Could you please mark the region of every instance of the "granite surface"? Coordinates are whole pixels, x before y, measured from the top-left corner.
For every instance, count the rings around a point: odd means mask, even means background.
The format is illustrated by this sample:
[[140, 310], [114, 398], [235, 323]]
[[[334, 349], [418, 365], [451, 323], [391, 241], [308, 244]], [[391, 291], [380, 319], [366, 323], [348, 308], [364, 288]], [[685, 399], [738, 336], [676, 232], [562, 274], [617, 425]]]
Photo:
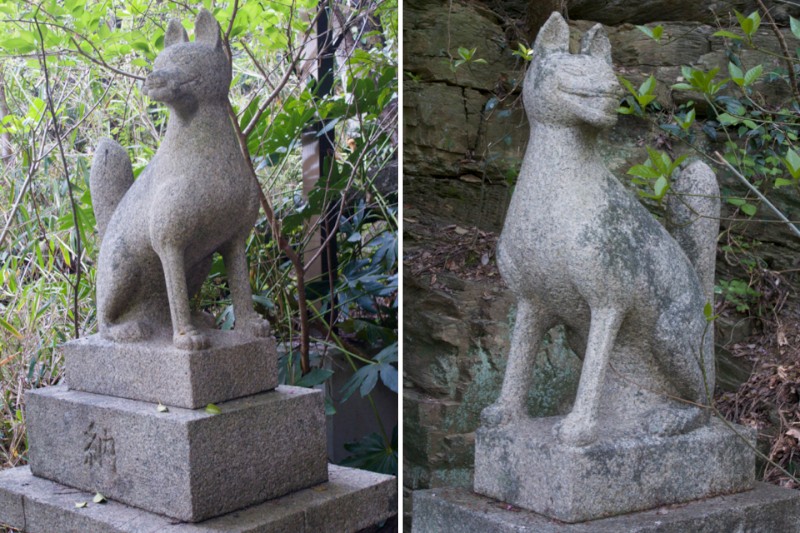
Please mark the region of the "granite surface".
[[35, 475], [86, 491], [97, 492], [124, 503], [185, 521], [200, 521], [324, 482], [328, 473], [322, 391], [296, 387], [281, 386], [273, 391], [219, 404], [220, 414], [211, 414], [203, 410], [169, 408], [168, 412], [158, 412], [156, 404], [68, 390], [63, 385], [30, 391], [26, 397], [31, 470]]
[[192, 409], [274, 389], [278, 384], [277, 355], [274, 338], [249, 337], [237, 333], [213, 330], [208, 332], [209, 346], [203, 350], [187, 351], [174, 347], [169, 336], [136, 343], [117, 343], [96, 335], [68, 342], [62, 348], [65, 359], [65, 379], [70, 389]]
[[[200, 523], [190, 524], [122, 504], [111, 500], [101, 505], [91, 503], [94, 493], [77, 490], [31, 475], [29, 467], [20, 467], [0, 472], [0, 523], [20, 529], [28, 533], [271, 533], [352, 533], [381, 522], [397, 514], [397, 481], [395, 477], [328, 464], [327, 482], [257, 505]], [[79, 502], [89, 502], [85, 508], [78, 508], [74, 505]]]

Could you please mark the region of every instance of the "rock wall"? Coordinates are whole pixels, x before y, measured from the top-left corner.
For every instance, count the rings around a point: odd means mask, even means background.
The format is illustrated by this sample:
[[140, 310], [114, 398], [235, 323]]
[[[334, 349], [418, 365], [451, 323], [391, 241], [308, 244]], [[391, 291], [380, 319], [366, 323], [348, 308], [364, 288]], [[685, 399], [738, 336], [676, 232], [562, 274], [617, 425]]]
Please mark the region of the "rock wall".
[[[520, 42], [528, 43], [528, 1], [433, 1], [407, 0], [404, 4], [404, 215], [405, 225], [404, 362], [405, 476], [406, 490], [447, 485], [471, 486], [473, 436], [481, 409], [496, 397], [505, 363], [515, 300], [497, 277], [477, 279], [431, 273], [416, 267], [424, 252], [448, 240], [448, 229], [455, 225], [471, 232], [500, 230], [526, 145], [529, 128], [519, 95], [527, 63], [512, 54]], [[729, 24], [735, 8], [746, 14], [757, 8], [755, 1], [644, 0], [638, 3], [621, 0], [570, 0], [568, 8], [575, 40], [598, 20], [607, 25], [617, 71], [637, 86], [652, 73], [658, 81], [658, 100], [667, 110], [698, 96], [669, 90], [679, 80], [681, 64], [706, 70], [718, 65], [726, 73], [728, 60], [723, 39], [712, 36], [720, 24]], [[557, 333], [539, 361], [537, 388], [528, 400], [532, 412], [543, 416], [568, 410], [579, 371], [577, 359], [561, 345]], [[677, 156], [687, 149], [670, 141], [655, 125], [635, 117], [621, 116], [617, 125], [601, 143], [608, 167], [618, 176], [646, 160], [645, 146], [671, 147]], [[789, 270], [798, 268], [800, 242], [782, 224], [723, 223], [727, 238], [745, 240], [770, 269]], [[748, 371], [719, 350], [722, 383], [732, 388], [746, 378]], [[795, 190], [777, 191], [769, 196], [790, 219], [800, 220], [800, 197]], [[733, 175], [716, 168], [724, 195], [744, 195], [744, 188]], [[800, 16], [800, 9], [783, 3], [766, 1], [778, 23], [788, 23], [788, 15]], [[761, 49], [778, 50], [778, 40], [765, 22], [753, 40]], [[780, 80], [758, 86], [774, 102], [789, 97], [789, 87]], [[633, 25], [659, 21], [665, 27], [661, 45], [646, 36]], [[777, 64], [766, 53], [745, 51], [740, 55], [745, 66]], [[741, 334], [733, 320], [718, 322], [718, 340]], [[719, 255], [718, 279], [740, 275]], [[460, 48], [475, 49], [474, 61], [455, 67]], [[707, 150], [718, 148], [698, 130]], [[724, 217], [731, 217], [734, 208], [723, 201]], [[788, 42], [798, 44], [787, 28], [782, 29]], [[773, 218], [762, 206], [756, 218]]]

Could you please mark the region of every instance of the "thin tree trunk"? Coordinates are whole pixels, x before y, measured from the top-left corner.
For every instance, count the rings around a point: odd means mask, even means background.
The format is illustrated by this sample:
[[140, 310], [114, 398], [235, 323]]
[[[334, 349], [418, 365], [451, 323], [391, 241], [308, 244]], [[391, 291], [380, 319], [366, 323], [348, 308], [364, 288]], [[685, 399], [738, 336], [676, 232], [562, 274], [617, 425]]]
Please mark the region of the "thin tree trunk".
[[[6, 167], [10, 166], [13, 162], [12, 160], [13, 154], [10, 133], [6, 132], [0, 134], [0, 159]], [[5, 81], [3, 75], [2, 68], [0, 68], [0, 122], [2, 122], [9, 113], [5, 92]]]

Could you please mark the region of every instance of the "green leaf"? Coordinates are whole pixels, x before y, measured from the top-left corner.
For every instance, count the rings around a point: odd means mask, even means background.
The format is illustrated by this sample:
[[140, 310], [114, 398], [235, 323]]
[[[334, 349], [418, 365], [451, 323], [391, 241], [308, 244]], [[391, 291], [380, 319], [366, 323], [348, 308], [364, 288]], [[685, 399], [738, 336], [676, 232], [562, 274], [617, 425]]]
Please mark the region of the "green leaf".
[[751, 32], [747, 34], [752, 36], [752, 35], [756, 33], [760, 26], [761, 22], [761, 18], [758, 12], [756, 10], [748, 16], [748, 20], [752, 20], [752, 27]]
[[12, 335], [21, 341], [24, 337], [9, 323], [4, 319], [0, 316], [0, 326], [7, 331]]
[[757, 210], [756, 206], [753, 205], [748, 203], [744, 203], [744, 204], [740, 206], [741, 211], [747, 215], [752, 216], [756, 214]]
[[655, 79], [653, 75], [651, 75], [640, 85], [638, 92], [638, 96], [647, 95], [651, 95], [655, 87]]
[[637, 25], [636, 28], [649, 37], [655, 39], [654, 33], [652, 29], [651, 29], [646, 26], [641, 25]]
[[742, 36], [736, 34], [729, 31], [723, 30], [721, 30], [716, 32], [712, 35], [716, 37], [723, 37], [738, 40], [743, 40]]
[[334, 371], [328, 369], [318, 368], [313, 368], [310, 372], [304, 375], [300, 380], [295, 383], [295, 385], [303, 387], [310, 388], [321, 384], [333, 375]]
[[471, 49], [471, 50], [464, 47], [459, 47], [458, 49], [458, 53], [460, 57], [464, 59], [465, 61], [469, 61], [473, 55], [476, 50], [476, 48]]
[[790, 24], [791, 30], [795, 37], [799, 39], [800, 39], [800, 21], [799, 21], [793, 17], [790, 17]]
[[745, 34], [749, 35], [749, 31], [747, 31], [752, 29], [752, 20], [750, 20], [738, 11], [734, 10], [735, 16], [736, 16], [740, 26], [743, 30]]
[[397, 427], [395, 427], [392, 436], [392, 443], [386, 442], [382, 436], [376, 433], [365, 436], [361, 441], [344, 444], [345, 449], [352, 454], [341, 462], [342, 466], [350, 466], [386, 474], [397, 475], [398, 468], [397, 441]]
[[742, 86], [745, 84], [745, 78], [742, 69], [737, 66], [733, 63], [729, 61], [728, 68], [731, 78], [737, 85]]
[[683, 130], [688, 130], [695, 121], [696, 117], [695, 108], [691, 108], [687, 113], [684, 119], [678, 119], [680, 125]]
[[659, 176], [659, 174], [656, 170], [649, 166], [643, 165], [635, 165], [628, 170], [627, 174], [636, 176], [641, 177], [647, 179], [657, 179]]
[[657, 180], [654, 187], [654, 193], [657, 199], [663, 198], [670, 186], [669, 182], [666, 177], [662, 175]]
[[631, 82], [622, 76], [618, 76], [618, 78], [620, 82], [633, 96], [638, 96], [638, 92], [637, 91], [634, 87]]
[[710, 301], [707, 301], [704, 307], [703, 313], [704, 312], [705, 319], [708, 321], [712, 320], [713, 316], [713, 307]]
[[205, 408], [205, 411], [210, 414], [215, 415], [221, 414], [221, 409], [213, 403], [209, 403]]
[[734, 125], [740, 122], [739, 118], [733, 116], [727, 113], [723, 113], [717, 116], [717, 120], [723, 125]]
[[800, 178], [800, 157], [792, 148], [788, 148], [786, 156], [783, 160], [785, 165], [794, 179]]
[[796, 183], [792, 180], [788, 180], [784, 178], [776, 178], [774, 185], [777, 188], [781, 187], [794, 185]]
[[647, 95], [638, 96], [637, 99], [638, 102], [641, 107], [644, 107], [656, 99], [656, 96], [652, 94], [645, 94]]
[[12, 37], [0, 41], [0, 49], [8, 52], [11, 54], [25, 54], [34, 51], [36, 47], [34, 40], [32, 36], [28, 38], [27, 34], [20, 34], [26, 36]]
[[398, 393], [398, 374], [397, 369], [393, 366], [389, 364], [380, 364], [380, 377], [383, 384], [393, 392]]
[[744, 77], [744, 85], [748, 86], [758, 80], [761, 75], [763, 71], [763, 66], [760, 64], [747, 71]]

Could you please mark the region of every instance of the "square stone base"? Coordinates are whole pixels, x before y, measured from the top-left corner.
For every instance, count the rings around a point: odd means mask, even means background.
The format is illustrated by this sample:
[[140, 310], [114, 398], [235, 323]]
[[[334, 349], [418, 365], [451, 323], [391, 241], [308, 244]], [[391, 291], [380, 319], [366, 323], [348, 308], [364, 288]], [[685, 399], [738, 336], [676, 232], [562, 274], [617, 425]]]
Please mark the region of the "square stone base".
[[579, 522], [747, 490], [753, 487], [755, 468], [752, 431], [738, 426], [739, 437], [719, 419], [712, 419], [709, 425], [683, 435], [663, 437], [649, 436], [610, 438], [582, 447], [563, 446], [554, 436], [553, 426], [564, 417], [525, 419], [517, 424], [496, 428], [480, 428], [476, 435], [474, 492], [566, 522]]
[[564, 523], [461, 489], [448, 488], [416, 491], [414, 495], [412, 533], [676, 533], [728, 533], [737, 532], [760, 533], [800, 533], [800, 492], [758, 482], [753, 490], [630, 514], [575, 524]]
[[62, 385], [27, 392], [26, 399], [30, 462], [33, 474], [153, 512], [193, 522], [224, 514], [327, 481], [327, 459], [323, 399], [320, 391], [297, 387], [280, 386], [273, 391], [219, 404], [221, 415], [172, 407], [166, 412], [159, 412], [155, 404], [69, 390]]
[[[353, 469], [329, 465], [328, 482], [258, 505], [197, 524], [187, 524], [112, 501], [102, 504], [93, 504], [92, 499], [94, 494], [80, 491], [31, 475], [28, 466], [0, 471], [0, 525], [7, 525], [29, 533], [233, 533], [351, 533], [383, 521], [397, 513], [397, 482], [394, 477]], [[86, 507], [78, 508], [74, 505], [79, 502], [88, 502]]]
[[65, 358], [65, 381], [71, 389], [193, 409], [273, 389], [278, 385], [277, 356], [274, 338], [255, 338], [232, 331], [207, 330], [212, 345], [206, 349], [194, 351], [181, 350], [173, 346], [171, 338], [156, 338], [147, 342], [131, 343], [115, 343], [96, 335], [68, 342], [62, 346]]

